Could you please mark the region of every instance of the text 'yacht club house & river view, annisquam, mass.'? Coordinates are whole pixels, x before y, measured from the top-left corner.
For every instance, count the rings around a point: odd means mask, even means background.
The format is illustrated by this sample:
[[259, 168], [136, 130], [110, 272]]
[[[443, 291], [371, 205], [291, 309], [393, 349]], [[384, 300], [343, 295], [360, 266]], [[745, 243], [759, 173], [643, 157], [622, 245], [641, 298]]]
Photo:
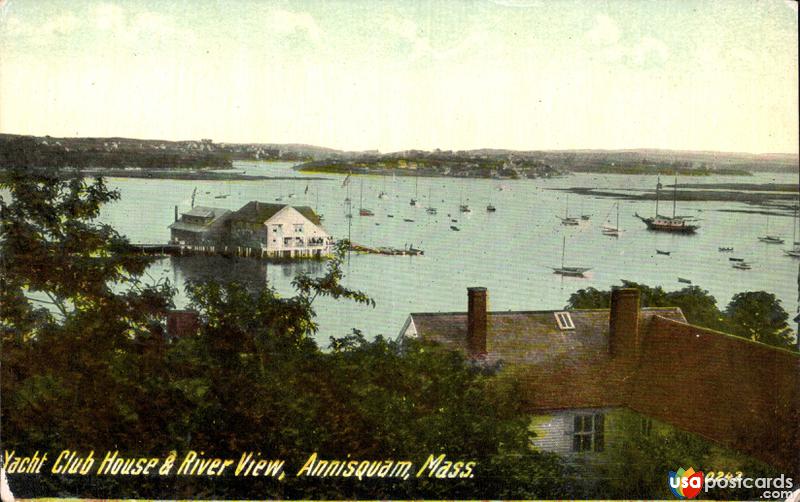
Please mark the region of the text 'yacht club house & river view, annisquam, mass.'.
[[800, 487], [800, 177], [798, 157], [798, 3], [784, 0], [742, 1], [583, 2], [568, 0], [245, 2], [0, 0], [0, 443], [1, 501], [52, 497], [158, 499], [790, 499]]

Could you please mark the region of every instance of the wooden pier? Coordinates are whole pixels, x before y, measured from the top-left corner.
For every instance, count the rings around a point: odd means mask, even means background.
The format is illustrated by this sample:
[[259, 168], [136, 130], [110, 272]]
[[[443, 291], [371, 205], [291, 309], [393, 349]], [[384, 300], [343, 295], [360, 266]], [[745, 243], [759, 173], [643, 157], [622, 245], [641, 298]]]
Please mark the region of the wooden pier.
[[351, 243], [350, 249], [355, 252], [369, 254], [376, 254], [392, 256], [413, 256], [424, 255], [424, 251], [416, 248], [410, 247], [402, 249], [387, 247], [375, 247], [377, 248], [362, 245], [355, 243]]
[[[302, 249], [273, 251], [261, 248], [242, 246], [173, 244], [131, 244], [132, 251], [143, 254], [157, 256], [208, 256], [241, 257], [261, 259], [320, 259], [329, 258], [329, 254], [323, 253], [323, 249]], [[402, 249], [387, 247], [373, 247], [352, 243], [350, 249], [357, 253], [385, 255], [390, 256], [413, 256], [424, 255], [424, 251], [411, 247]]]

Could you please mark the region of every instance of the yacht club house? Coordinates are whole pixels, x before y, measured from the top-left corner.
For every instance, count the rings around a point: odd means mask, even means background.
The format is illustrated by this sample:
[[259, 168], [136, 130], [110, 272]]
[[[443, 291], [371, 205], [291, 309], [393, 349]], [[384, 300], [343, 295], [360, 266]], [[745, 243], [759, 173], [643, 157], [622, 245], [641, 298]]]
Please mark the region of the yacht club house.
[[258, 249], [265, 256], [278, 258], [321, 257], [331, 254], [334, 242], [333, 238], [322, 226], [319, 216], [309, 207], [267, 203], [256, 201], [250, 201], [238, 210], [233, 212], [220, 208], [197, 206], [178, 217], [177, 210], [175, 222], [170, 225], [172, 243], [184, 245], [212, 245], [239, 246]]

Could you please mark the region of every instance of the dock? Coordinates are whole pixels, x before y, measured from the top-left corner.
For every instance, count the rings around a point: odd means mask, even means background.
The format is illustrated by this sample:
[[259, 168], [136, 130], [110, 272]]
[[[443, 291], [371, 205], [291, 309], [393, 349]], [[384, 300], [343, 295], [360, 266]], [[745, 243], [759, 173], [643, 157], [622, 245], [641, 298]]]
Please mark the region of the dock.
[[371, 247], [355, 243], [351, 243], [350, 249], [355, 252], [369, 254], [375, 254], [391, 256], [415, 256], [424, 255], [424, 251], [410, 246], [406, 248], [376, 247]]
[[[302, 252], [297, 252], [290, 254], [286, 251], [278, 252], [270, 251], [264, 248], [241, 246], [213, 245], [195, 245], [167, 243], [169, 244], [131, 244], [130, 248], [137, 253], [154, 256], [208, 256], [241, 257], [261, 259], [298, 259], [311, 258], [328, 258], [319, 251], [310, 250]], [[424, 251], [410, 246], [403, 249], [388, 247], [373, 247], [352, 243], [349, 249], [357, 253], [370, 254], [376, 254], [390, 256], [413, 256], [424, 255]]]

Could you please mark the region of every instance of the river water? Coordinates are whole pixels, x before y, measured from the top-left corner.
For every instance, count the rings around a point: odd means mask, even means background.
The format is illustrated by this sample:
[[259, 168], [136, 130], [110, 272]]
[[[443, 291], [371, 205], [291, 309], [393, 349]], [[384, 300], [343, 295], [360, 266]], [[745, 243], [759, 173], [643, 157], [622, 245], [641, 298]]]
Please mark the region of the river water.
[[[270, 203], [282, 195], [284, 203], [316, 207], [324, 216], [324, 227], [337, 238], [350, 236], [353, 241], [365, 245], [402, 247], [412, 244], [426, 253], [415, 258], [352, 254], [345, 265], [347, 286], [363, 290], [377, 302], [375, 308], [324, 299], [315, 302], [320, 329], [317, 339], [324, 347], [330, 336], [341, 336], [358, 327], [370, 338], [379, 334], [395, 337], [410, 312], [466, 311], [466, 287], [487, 286], [491, 310], [534, 310], [563, 308], [571, 292], [588, 287], [606, 289], [625, 279], [673, 290], [686, 285], [677, 281], [680, 276], [710, 291], [723, 309], [735, 293], [760, 289], [776, 294], [790, 314], [797, 311], [799, 260], [784, 256], [783, 249], [792, 246], [793, 218], [717, 211], [721, 209], [754, 209], [746, 204], [730, 202], [678, 202], [678, 214], [699, 217], [700, 231], [690, 236], [650, 232], [633, 214], [653, 215], [654, 202], [622, 201], [620, 213], [621, 238], [604, 237], [599, 230], [609, 212], [615, 221], [614, 199], [569, 194], [552, 188], [585, 187], [652, 190], [657, 182], [654, 176], [579, 174], [551, 180], [503, 180], [374, 176], [353, 176], [348, 187], [342, 187], [344, 176], [326, 173], [317, 180], [199, 181], [108, 178], [109, 185], [121, 192], [121, 200], [105, 207], [100, 218], [137, 243], [167, 242], [175, 204], [182, 211], [189, 210], [192, 190], [197, 187], [196, 204], [237, 209], [252, 199]], [[175, 303], [183, 306], [187, 300], [182, 288], [186, 278], [211, 277], [266, 282], [283, 294], [292, 294], [291, 280], [299, 270], [317, 274], [325, 268], [319, 261], [276, 264], [219, 258], [169, 258], [156, 261], [147, 272], [151, 279], [168, 278], [181, 288]], [[679, 183], [798, 183], [795, 173], [759, 173], [751, 177], [716, 176], [679, 179]], [[298, 178], [290, 163], [235, 163], [237, 172]], [[592, 267], [585, 278], [562, 278], [551, 270], [560, 265], [564, 240], [565, 265]], [[559, 218], [568, 210], [571, 216], [587, 214], [592, 217], [577, 227], [562, 226]], [[786, 245], [768, 245], [756, 238], [768, 232], [785, 236]], [[732, 269], [729, 256], [742, 257], [753, 265], [750, 271]], [[344, 201], [349, 189], [354, 215], [349, 230]], [[363, 206], [376, 213], [372, 218], [357, 216], [363, 186]], [[439, 214], [427, 215], [428, 193]], [[662, 201], [661, 214], [671, 214], [671, 200]], [[420, 208], [410, 206], [409, 199], [418, 193]], [[469, 204], [472, 213], [459, 213], [460, 203]], [[719, 246], [734, 247], [734, 253], [719, 253]], [[484, 210], [489, 202], [498, 209], [493, 214]], [[670, 251], [670, 256], [656, 254], [656, 249]], [[383, 190], [390, 196], [382, 200], [377, 195]]]

